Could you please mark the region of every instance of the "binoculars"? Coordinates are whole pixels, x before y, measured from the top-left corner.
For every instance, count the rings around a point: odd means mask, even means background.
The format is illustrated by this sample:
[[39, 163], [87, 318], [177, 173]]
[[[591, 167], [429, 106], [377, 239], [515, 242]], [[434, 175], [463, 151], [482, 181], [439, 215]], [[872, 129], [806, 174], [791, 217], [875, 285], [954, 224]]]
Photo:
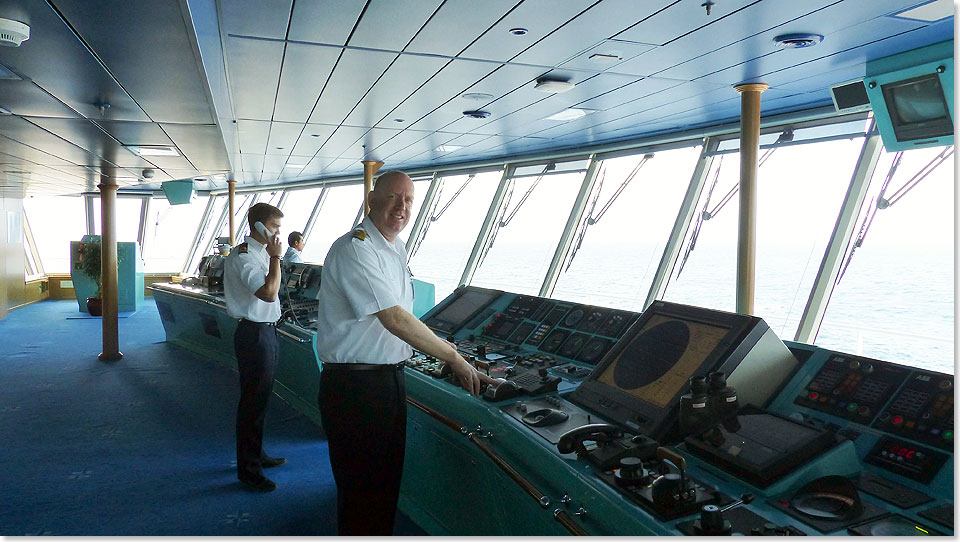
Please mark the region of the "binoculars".
[[725, 372], [711, 372], [707, 377], [696, 376], [689, 379], [689, 392], [681, 397], [679, 423], [681, 431], [687, 435], [702, 435], [713, 429], [718, 425], [722, 425], [728, 432], [732, 433], [740, 430], [740, 425], [736, 415], [739, 409], [739, 405], [736, 390], [727, 384]]

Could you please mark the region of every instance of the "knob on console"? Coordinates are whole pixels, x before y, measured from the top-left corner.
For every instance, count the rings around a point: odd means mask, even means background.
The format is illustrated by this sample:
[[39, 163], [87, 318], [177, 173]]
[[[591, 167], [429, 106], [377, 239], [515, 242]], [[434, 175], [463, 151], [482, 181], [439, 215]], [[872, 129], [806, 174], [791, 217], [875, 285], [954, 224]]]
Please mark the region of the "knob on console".
[[614, 475], [617, 484], [623, 486], [631, 486], [640, 485], [647, 481], [647, 472], [643, 465], [642, 461], [638, 458], [634, 457], [626, 457], [621, 459], [619, 468], [615, 470]]
[[699, 529], [696, 523], [694, 525], [699, 534], [708, 535], [723, 535], [731, 533], [731, 526], [730, 522], [724, 519], [722, 512], [716, 505], [710, 504], [702, 506], [699, 522]]

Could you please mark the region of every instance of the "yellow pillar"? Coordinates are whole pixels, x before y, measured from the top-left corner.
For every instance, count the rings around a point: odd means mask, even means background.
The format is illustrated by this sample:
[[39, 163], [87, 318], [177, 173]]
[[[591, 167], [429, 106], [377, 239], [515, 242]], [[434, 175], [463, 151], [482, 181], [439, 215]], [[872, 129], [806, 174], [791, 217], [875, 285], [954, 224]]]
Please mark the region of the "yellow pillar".
[[231, 179], [227, 181], [228, 187], [229, 223], [228, 223], [230, 242], [231, 247], [235, 245], [235, 232], [234, 227], [235, 205], [235, 190], [236, 180]]
[[761, 93], [770, 87], [766, 84], [758, 83], [737, 85], [735, 89], [741, 94], [741, 111], [739, 217], [738, 240], [736, 313], [754, 315], [756, 242], [757, 186], [761, 100]]
[[114, 361], [122, 358], [122, 354], [119, 350], [118, 325], [118, 289], [116, 215], [116, 195], [118, 187], [113, 180], [106, 176], [101, 176], [101, 183], [97, 186], [100, 190], [101, 204], [101, 267], [102, 289], [102, 351], [98, 357], [102, 360]]
[[367, 195], [373, 188], [373, 177], [384, 164], [383, 162], [377, 161], [363, 161], [364, 169], [364, 215], [368, 214], [370, 209], [367, 200]]

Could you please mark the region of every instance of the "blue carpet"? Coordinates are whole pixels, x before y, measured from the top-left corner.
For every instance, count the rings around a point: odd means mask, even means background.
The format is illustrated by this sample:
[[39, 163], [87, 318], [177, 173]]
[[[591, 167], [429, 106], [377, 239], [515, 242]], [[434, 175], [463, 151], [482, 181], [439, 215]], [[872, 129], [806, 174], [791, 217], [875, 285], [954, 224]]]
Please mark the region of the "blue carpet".
[[[102, 316], [94, 316], [84, 312], [77, 311], [75, 314], [68, 314], [65, 319], [102, 319]], [[123, 311], [118, 313], [118, 318], [128, 318], [138, 311]]]
[[[236, 479], [234, 425], [239, 388], [235, 371], [165, 342], [164, 332], [152, 297], [140, 311], [120, 321], [120, 349], [125, 355], [119, 362], [99, 362], [101, 331], [99, 319], [66, 319], [77, 311], [74, 301], [46, 301], [18, 309], [0, 321], [0, 369], [4, 384], [0, 391], [0, 465], [0, 535], [108, 535], [335, 535], [335, 489], [323, 434], [317, 426], [276, 396], [272, 399], [266, 423], [265, 448], [268, 454], [288, 458], [287, 465], [265, 471], [280, 487], [267, 495], [246, 491]], [[400, 513], [395, 534], [420, 535], [424, 532]]]

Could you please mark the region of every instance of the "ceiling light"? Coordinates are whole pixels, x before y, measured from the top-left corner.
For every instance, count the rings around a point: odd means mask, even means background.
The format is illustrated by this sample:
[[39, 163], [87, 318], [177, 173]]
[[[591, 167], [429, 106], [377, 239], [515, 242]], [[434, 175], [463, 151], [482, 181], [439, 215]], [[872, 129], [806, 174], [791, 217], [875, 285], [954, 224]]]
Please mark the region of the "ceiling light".
[[483, 93], [467, 93], [462, 95], [463, 98], [471, 100], [482, 101], [487, 101], [492, 99], [495, 97], [491, 94]]
[[592, 61], [603, 64], [611, 64], [619, 61], [621, 58], [618, 54], [613, 54], [597, 53], [587, 57]]
[[0, 18], [0, 45], [11, 47], [19, 47], [23, 41], [28, 40], [30, 36], [30, 27], [24, 23], [10, 19]]
[[405, 122], [405, 119], [400, 118], [396, 118], [395, 117], [394, 122], [401, 123]]
[[575, 87], [575, 84], [568, 81], [556, 79], [544, 78], [536, 79], [536, 83], [534, 87], [535, 90], [547, 93], [562, 93], [571, 90]]
[[801, 48], [810, 47], [818, 44], [823, 40], [823, 35], [803, 33], [797, 33], [793, 34], [787, 34], [775, 37], [774, 40], [778, 48], [784, 49]]
[[569, 108], [545, 118], [545, 120], [562, 121], [568, 121], [577, 119], [596, 112], [596, 110], [576, 108]]
[[462, 146], [452, 145], [441, 145], [436, 148], [436, 151], [441, 152], [450, 152], [458, 150], [462, 148]]
[[487, 118], [491, 115], [489, 112], [481, 110], [471, 110], [469, 111], [463, 111], [463, 115], [470, 118], [481, 119]]
[[292, 169], [297, 168], [301, 168], [305, 167], [305, 164], [301, 165], [302, 164], [288, 164], [283, 167], [287, 168], [291, 168]]
[[514, 27], [516, 28], [512, 28], [508, 31], [513, 35], [518, 36], [522, 36], [526, 34], [527, 34], [528, 30], [524, 28], [518, 27]]
[[180, 156], [175, 147], [169, 146], [129, 146], [127, 147], [130, 151], [142, 156]]
[[931, 2], [902, 11], [893, 15], [895, 17], [922, 21], [930, 23], [942, 20], [953, 15], [953, 0], [936, 0]]

